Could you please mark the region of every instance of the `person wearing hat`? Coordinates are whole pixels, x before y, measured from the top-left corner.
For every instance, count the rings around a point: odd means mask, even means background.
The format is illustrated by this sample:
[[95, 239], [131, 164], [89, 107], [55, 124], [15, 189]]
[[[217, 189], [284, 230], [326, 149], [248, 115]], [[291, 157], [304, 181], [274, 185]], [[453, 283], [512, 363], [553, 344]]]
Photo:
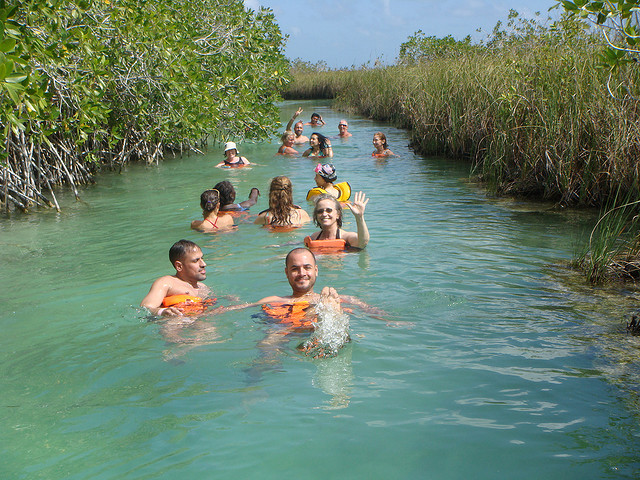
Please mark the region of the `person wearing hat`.
[[237, 167], [245, 165], [249, 165], [250, 163], [246, 157], [243, 157], [238, 154], [236, 143], [232, 142], [226, 142], [224, 152], [225, 158], [224, 162], [217, 165], [220, 166]]
[[346, 201], [349, 199], [351, 191], [349, 184], [346, 182], [342, 182], [339, 184], [333, 184], [338, 179], [334, 165], [330, 163], [322, 164], [319, 163], [315, 168], [315, 182], [317, 186], [309, 191], [307, 195], [307, 201], [314, 201], [320, 194], [328, 194], [336, 198], [340, 201]]
[[340, 120], [338, 127], [339, 131], [339, 137], [345, 138], [353, 136], [352, 135], [348, 130], [348, 125], [347, 121], [343, 119], [344, 120]]

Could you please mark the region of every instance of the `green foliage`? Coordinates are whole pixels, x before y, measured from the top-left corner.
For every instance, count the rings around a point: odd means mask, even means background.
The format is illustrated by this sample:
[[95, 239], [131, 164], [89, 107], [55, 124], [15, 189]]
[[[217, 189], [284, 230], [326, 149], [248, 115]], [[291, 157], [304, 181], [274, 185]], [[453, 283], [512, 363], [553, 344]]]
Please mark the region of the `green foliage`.
[[[23, 188], [21, 184], [47, 177], [54, 183], [65, 181], [73, 184], [77, 170], [93, 170], [100, 164], [122, 165], [130, 160], [157, 161], [166, 147], [181, 150], [195, 147], [212, 135], [216, 139], [264, 138], [275, 131], [279, 118], [275, 105], [280, 91], [289, 81], [288, 66], [283, 54], [283, 38], [270, 10], [246, 11], [241, 0], [77, 0], [25, 0], [11, 4], [0, 0], [0, 127], [6, 139], [2, 155], [11, 177], [20, 179], [12, 184], [14, 194], [17, 188], [41, 190], [39, 184]], [[30, 202], [15, 202], [21, 209]]]
[[638, 48], [640, 41], [640, 33], [638, 23], [638, 13], [640, 9], [640, 0], [623, 0], [613, 1], [591, 0], [561, 0], [561, 4], [565, 11], [578, 18], [590, 21], [601, 29], [607, 45], [603, 50], [600, 59], [603, 65], [614, 71], [624, 66], [638, 61], [640, 52]]
[[599, 284], [611, 279], [628, 279], [637, 280], [640, 276], [640, 243], [638, 235], [640, 231], [640, 221], [639, 210], [640, 200], [630, 201], [619, 199], [617, 192], [608, 201], [598, 221], [590, 233], [589, 240], [583, 250], [573, 263], [584, 272], [588, 281], [595, 284]]
[[427, 62], [439, 58], [453, 58], [469, 53], [478, 47], [471, 44], [471, 37], [467, 36], [461, 41], [455, 40], [450, 34], [442, 38], [438, 38], [434, 36], [426, 36], [422, 30], [418, 30], [414, 35], [410, 36], [408, 40], [400, 45], [399, 62], [403, 64], [409, 65], [421, 62]]

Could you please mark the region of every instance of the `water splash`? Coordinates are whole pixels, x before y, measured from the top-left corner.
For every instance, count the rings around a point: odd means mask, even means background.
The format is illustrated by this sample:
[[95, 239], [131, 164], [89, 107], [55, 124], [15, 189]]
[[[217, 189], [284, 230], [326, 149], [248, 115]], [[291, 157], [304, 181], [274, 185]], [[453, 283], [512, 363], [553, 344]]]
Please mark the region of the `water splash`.
[[310, 339], [306, 341], [299, 347], [306, 355], [315, 358], [323, 358], [336, 356], [338, 352], [346, 343], [350, 341], [349, 330], [349, 316], [341, 310], [338, 303], [323, 300], [316, 305], [317, 321], [314, 325], [314, 331]]

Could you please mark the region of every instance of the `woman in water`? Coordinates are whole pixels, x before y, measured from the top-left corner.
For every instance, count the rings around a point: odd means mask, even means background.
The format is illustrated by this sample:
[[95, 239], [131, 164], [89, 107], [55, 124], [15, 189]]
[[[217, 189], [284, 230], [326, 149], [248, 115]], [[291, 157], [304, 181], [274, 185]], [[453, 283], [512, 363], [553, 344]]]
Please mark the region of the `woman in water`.
[[276, 227], [296, 227], [311, 220], [306, 211], [298, 206], [293, 204], [292, 185], [290, 179], [285, 176], [277, 176], [271, 180], [269, 195], [269, 209], [260, 212], [254, 223]]
[[191, 224], [191, 228], [202, 232], [214, 232], [223, 229], [228, 229], [234, 225], [234, 220], [232, 216], [228, 214], [223, 214], [219, 215], [220, 201], [220, 195], [219, 191], [215, 189], [203, 191], [200, 198], [200, 203], [202, 210], [203, 220], [194, 220]]
[[321, 134], [316, 132], [314, 132], [310, 137], [309, 141], [311, 148], [307, 149], [302, 155], [304, 157], [333, 157], [333, 153], [331, 143], [329, 139]]
[[281, 137], [282, 144], [277, 153], [284, 155], [297, 155], [300, 153], [292, 147], [295, 140], [295, 134], [287, 129]]
[[[316, 241], [333, 240], [332, 245], [336, 244], [335, 240], [342, 240], [340, 249], [344, 250], [349, 247], [361, 249], [365, 248], [369, 241], [370, 237], [369, 232], [364, 217], [365, 208], [369, 200], [365, 198], [365, 194], [362, 192], [355, 193], [354, 202], [346, 204], [354, 215], [356, 222], [357, 232], [349, 232], [342, 230], [342, 207], [339, 201], [333, 196], [326, 194], [322, 194], [317, 198], [313, 215], [314, 223], [322, 229], [305, 238], [305, 245], [311, 249], [318, 248], [323, 248], [322, 242]], [[334, 249], [339, 249], [335, 245]]]
[[215, 185], [214, 189], [219, 191], [220, 199], [220, 211], [235, 212], [240, 212], [247, 211], [251, 206], [255, 205], [260, 194], [259, 190], [255, 187], [251, 189], [248, 200], [235, 204], [236, 192], [232, 184], [228, 180], [224, 180]]
[[373, 137], [373, 144], [376, 149], [372, 154], [372, 156], [393, 156], [394, 154], [388, 147], [386, 136], [381, 132], [376, 132]]
[[236, 143], [232, 142], [226, 142], [225, 147], [224, 153], [225, 157], [225, 161], [217, 165], [222, 166], [237, 167], [245, 165], [249, 165], [250, 163], [246, 157], [243, 157], [238, 154]]

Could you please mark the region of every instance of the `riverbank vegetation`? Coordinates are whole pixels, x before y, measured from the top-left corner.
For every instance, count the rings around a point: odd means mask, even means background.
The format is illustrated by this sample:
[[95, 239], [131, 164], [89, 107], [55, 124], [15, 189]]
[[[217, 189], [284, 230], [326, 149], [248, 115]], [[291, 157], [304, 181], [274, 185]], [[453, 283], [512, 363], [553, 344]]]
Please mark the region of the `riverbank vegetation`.
[[7, 212], [14, 207], [24, 211], [33, 206], [57, 206], [53, 186], [65, 183], [76, 189], [77, 184], [91, 181], [95, 172], [104, 166], [118, 169], [130, 161], [157, 162], [166, 151], [179, 152], [199, 149], [210, 138], [217, 140], [267, 137], [280, 121], [275, 102], [279, 97], [279, 91], [288, 79], [282, 36], [270, 10], [246, 11], [241, 0], [178, 0], [170, 2], [159, 0], [29, 0], [18, 2], [2, 0], [0, 4], [0, 128], [5, 147], [0, 154], [0, 205]]
[[[639, 78], [635, 64], [619, 65], [614, 70], [605, 64], [602, 36], [573, 15], [565, 14], [555, 22], [524, 19], [512, 11], [505, 26], [499, 23], [485, 41], [475, 44], [468, 39], [435, 38], [418, 31], [401, 46], [397, 64], [393, 66], [313, 73], [311, 65], [293, 71], [294, 80], [285, 94], [286, 98], [309, 98], [309, 93], [335, 99], [336, 108], [395, 124], [410, 131], [413, 149], [422, 154], [463, 158], [470, 162], [472, 174], [487, 185], [493, 194], [548, 199], [560, 206], [619, 207], [615, 199], [626, 199], [625, 217], [634, 218], [640, 198], [640, 177], [638, 163], [640, 151], [640, 125]], [[598, 267], [591, 279], [598, 282], [607, 269]], [[635, 238], [638, 231], [630, 232], [634, 225], [624, 222], [624, 232]], [[602, 238], [601, 247], [620, 243]], [[595, 235], [616, 230], [611, 226]], [[615, 215], [607, 215], [603, 222], [612, 221]], [[638, 256], [637, 242], [631, 256]]]

